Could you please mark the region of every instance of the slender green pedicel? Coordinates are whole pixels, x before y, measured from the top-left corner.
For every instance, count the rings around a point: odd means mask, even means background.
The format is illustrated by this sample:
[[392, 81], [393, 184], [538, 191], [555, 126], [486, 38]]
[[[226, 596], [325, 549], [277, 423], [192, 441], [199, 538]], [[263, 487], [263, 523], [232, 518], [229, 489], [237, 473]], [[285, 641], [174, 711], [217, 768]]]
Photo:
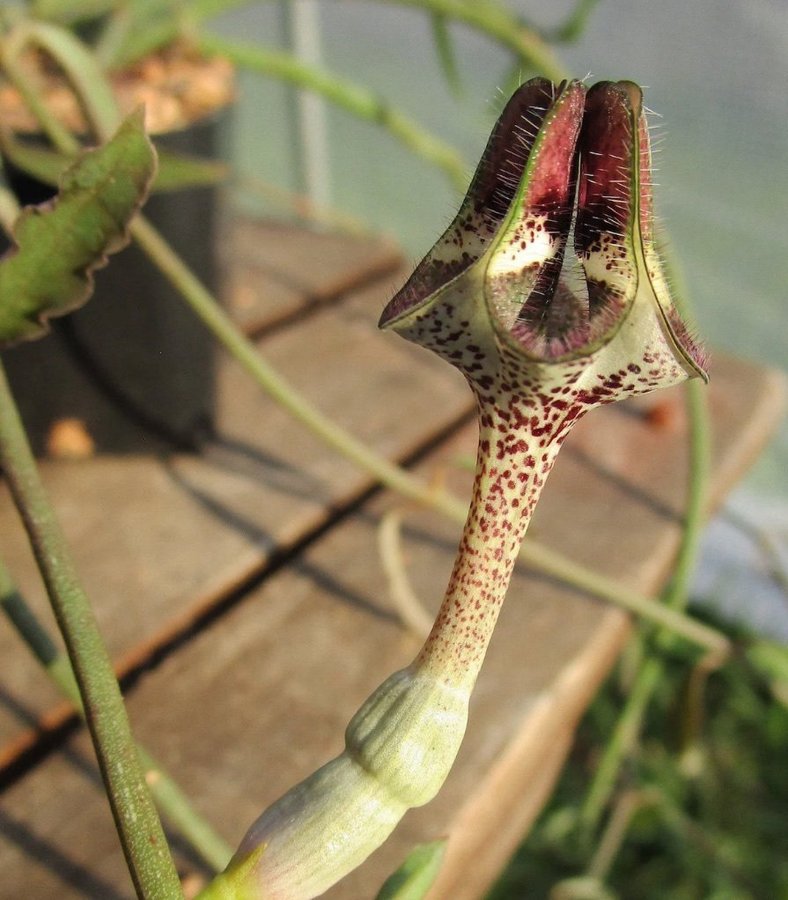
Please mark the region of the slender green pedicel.
[[[347, 729], [345, 751], [274, 803], [251, 827], [225, 873], [207, 889], [202, 897], [304, 899], [318, 896], [355, 867], [385, 840], [407, 809], [424, 804], [436, 794], [450, 770], [465, 732], [468, 703], [507, 589], [516, 556], [547, 475], [572, 424], [592, 407], [704, 374], [704, 361], [670, 302], [653, 245], [647, 133], [638, 88], [630, 83], [601, 83], [588, 90], [577, 81], [557, 86], [536, 78], [518, 89], [496, 124], [484, 156], [456, 219], [382, 313], [381, 324], [432, 350], [462, 370], [478, 401], [480, 436], [473, 496], [449, 585], [431, 633], [413, 663], [384, 682], [353, 717]], [[564, 260], [573, 224], [574, 241], [568, 252], [577, 259], [579, 291], [565, 282]]]

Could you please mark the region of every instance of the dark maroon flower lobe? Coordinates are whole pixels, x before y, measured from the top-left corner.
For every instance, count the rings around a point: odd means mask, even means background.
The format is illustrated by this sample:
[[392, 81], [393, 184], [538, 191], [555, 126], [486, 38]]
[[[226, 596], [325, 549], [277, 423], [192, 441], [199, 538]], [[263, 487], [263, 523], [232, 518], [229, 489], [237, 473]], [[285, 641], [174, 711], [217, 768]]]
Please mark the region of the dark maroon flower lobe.
[[650, 147], [640, 88], [630, 82], [601, 82], [588, 89], [577, 80], [555, 86], [540, 77], [520, 86], [501, 114], [457, 217], [383, 311], [380, 323], [448, 359], [474, 381], [484, 379], [502, 353], [514, 353], [537, 367], [591, 357], [622, 333], [604, 365], [640, 365], [637, 356], [658, 354], [665, 362], [664, 375], [655, 373], [644, 388], [694, 375], [705, 377], [705, 358], [673, 304], [655, 243], [650, 176]]

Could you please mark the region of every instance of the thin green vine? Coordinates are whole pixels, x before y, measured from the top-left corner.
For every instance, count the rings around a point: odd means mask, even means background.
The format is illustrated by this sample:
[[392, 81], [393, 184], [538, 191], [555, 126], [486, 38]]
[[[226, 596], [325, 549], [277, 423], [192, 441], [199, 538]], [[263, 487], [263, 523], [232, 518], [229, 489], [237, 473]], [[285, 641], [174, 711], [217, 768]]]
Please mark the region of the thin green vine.
[[338, 107], [387, 131], [414, 153], [444, 171], [455, 188], [462, 191], [467, 183], [467, 171], [461, 156], [450, 146], [430, 133], [369, 89], [340, 78], [333, 73], [306, 64], [288, 53], [201, 33], [197, 40], [199, 48], [208, 55], [221, 55], [242, 68], [279, 79], [321, 95]]
[[43, 486], [3, 369], [0, 364], [0, 465], [26, 529], [63, 636], [84, 704], [86, 718], [129, 869], [139, 897], [160, 900], [177, 900], [182, 897], [179, 879], [141, 767], [118, 684], [88, 600], [81, 586], [60, 527]]
[[[186, 795], [165, 770], [142, 745], [136, 744], [145, 779], [155, 801], [171, 825], [177, 829], [206, 863], [216, 871], [220, 871], [232, 855], [232, 849], [194, 809]], [[18, 589], [4, 562], [0, 559], [0, 605], [8, 620], [66, 699], [70, 701], [84, 718], [84, 712], [77, 682], [67, 656], [60, 652], [54, 641]]]
[[[688, 485], [682, 541], [670, 583], [661, 596], [666, 607], [680, 612], [686, 605], [691, 579], [695, 566], [705, 518], [707, 484], [710, 459], [710, 435], [706, 397], [701, 386], [689, 381], [684, 387], [690, 430], [688, 445], [689, 455]], [[589, 834], [595, 830], [615, 790], [623, 760], [636, 745], [646, 710], [665, 667], [664, 656], [650, 655], [641, 661], [616, 727], [604, 749], [580, 813], [580, 826]], [[671, 633], [663, 631], [656, 635], [653, 645], [668, 652], [673, 641]], [[725, 655], [714, 655], [721, 664]]]
[[525, 26], [502, 5], [485, 2], [468, 2], [464, 0], [385, 0], [390, 4], [425, 9], [431, 13], [466, 24], [511, 51], [534, 72], [538, 72], [550, 80], [558, 82], [566, 78], [565, 70], [542, 37], [534, 30]]

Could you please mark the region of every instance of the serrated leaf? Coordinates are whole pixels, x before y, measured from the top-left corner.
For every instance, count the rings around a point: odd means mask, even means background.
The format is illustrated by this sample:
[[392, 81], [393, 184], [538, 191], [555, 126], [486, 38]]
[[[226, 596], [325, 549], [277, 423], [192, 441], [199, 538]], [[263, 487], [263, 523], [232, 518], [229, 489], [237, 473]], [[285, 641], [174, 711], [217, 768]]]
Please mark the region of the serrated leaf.
[[440, 840], [418, 846], [411, 852], [403, 863], [385, 882], [376, 896], [376, 900], [421, 900], [433, 884], [438, 873], [445, 852], [446, 840]]
[[94, 271], [106, 263], [107, 255], [121, 249], [128, 241], [127, 225], [143, 202], [155, 171], [155, 152], [144, 131], [142, 109], [132, 113], [106, 145], [86, 152], [63, 175], [58, 196], [49, 203], [26, 208], [14, 224], [14, 245], [0, 261], [0, 347], [46, 334], [48, 319], [69, 312], [83, 304], [92, 292]]
[[[158, 163], [155, 177], [150, 187], [150, 193], [169, 192], [218, 184], [227, 179], [230, 168], [224, 163], [164, 149], [156, 148]], [[55, 186], [66, 168], [73, 163], [73, 159], [56, 151], [18, 141], [9, 134], [0, 130], [0, 150], [5, 158], [17, 168], [44, 184]]]

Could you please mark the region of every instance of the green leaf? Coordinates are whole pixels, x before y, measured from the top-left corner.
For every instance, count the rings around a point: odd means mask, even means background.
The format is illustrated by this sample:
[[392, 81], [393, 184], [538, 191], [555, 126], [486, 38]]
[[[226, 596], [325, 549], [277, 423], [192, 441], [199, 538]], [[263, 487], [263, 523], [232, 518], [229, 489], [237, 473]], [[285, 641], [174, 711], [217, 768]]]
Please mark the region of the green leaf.
[[438, 873], [445, 852], [446, 840], [441, 840], [417, 846], [408, 856], [404, 862], [385, 882], [376, 896], [376, 900], [421, 900], [433, 884]]
[[107, 255], [121, 249], [128, 241], [127, 225], [144, 200], [155, 171], [155, 152], [144, 131], [142, 109], [129, 116], [112, 139], [105, 146], [87, 152], [63, 174], [60, 192], [53, 202], [24, 209], [14, 225], [14, 246], [0, 261], [0, 347], [38, 337], [47, 332], [47, 319], [70, 312], [84, 303], [92, 291], [94, 270], [105, 264]]
[[[226, 180], [229, 175], [229, 166], [219, 161], [206, 159], [156, 147], [158, 162], [156, 174], [150, 189], [151, 193], [169, 192], [218, 184]], [[0, 150], [5, 158], [19, 169], [44, 184], [54, 186], [58, 184], [65, 169], [74, 162], [74, 158], [55, 151], [16, 140], [8, 133], [0, 130]]]

